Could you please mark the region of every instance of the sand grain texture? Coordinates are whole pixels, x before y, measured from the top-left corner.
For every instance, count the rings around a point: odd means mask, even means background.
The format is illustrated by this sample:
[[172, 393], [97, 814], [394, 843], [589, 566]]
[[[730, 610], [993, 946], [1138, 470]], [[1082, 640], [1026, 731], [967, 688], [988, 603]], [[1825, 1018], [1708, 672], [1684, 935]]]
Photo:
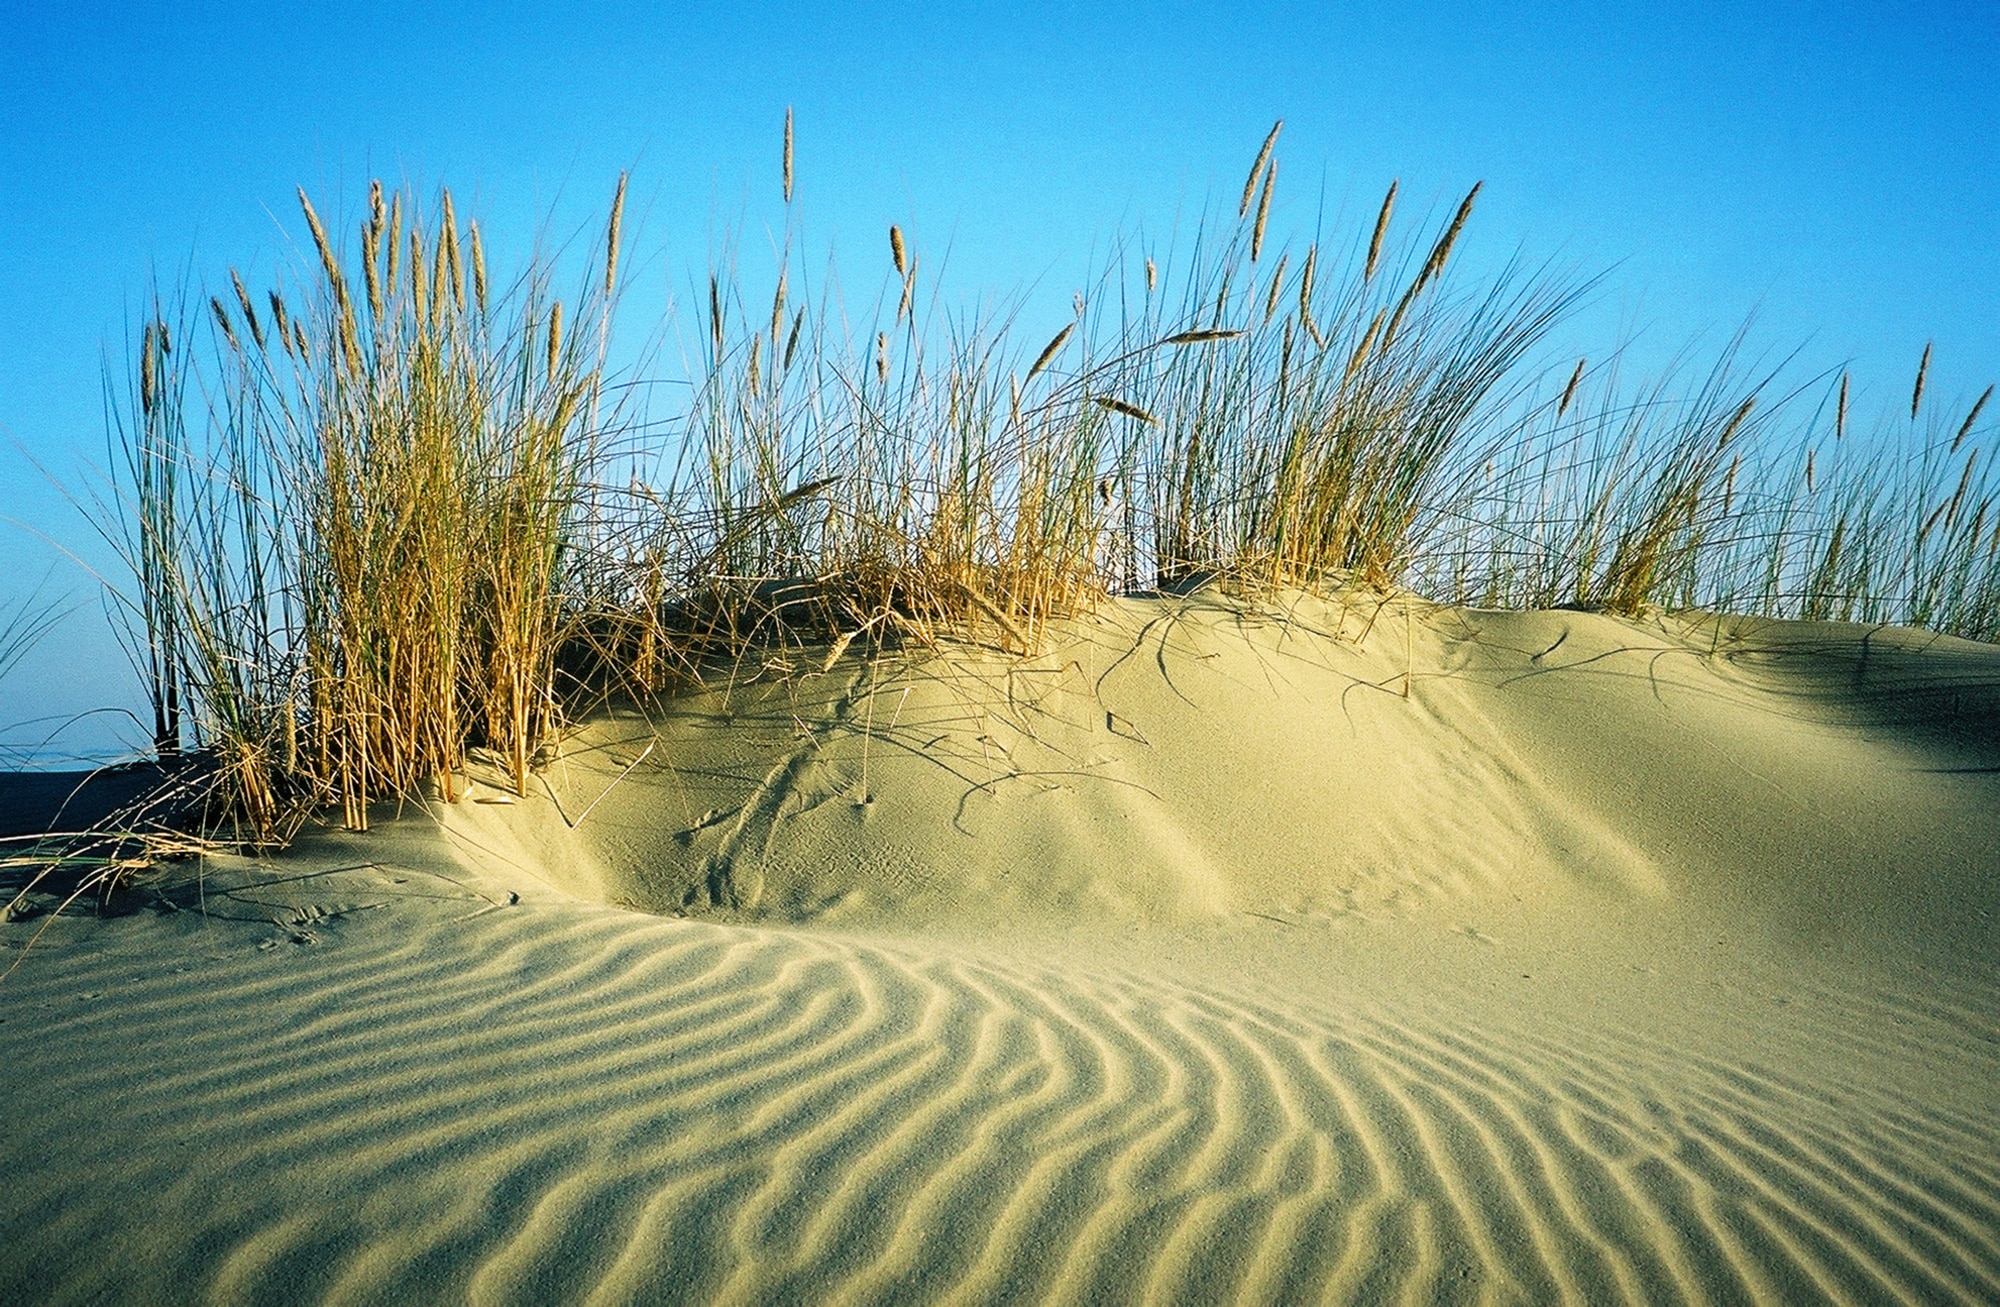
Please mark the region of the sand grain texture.
[[[59, 919], [0, 992], [0, 1280], [16, 1302], [1986, 1302], [2000, 1299], [2000, 650], [1891, 629], [1288, 603], [1194, 599], [1121, 601], [1027, 665], [964, 650], [945, 661], [754, 669], [655, 713], [608, 715], [577, 733], [539, 795], [314, 840], [274, 867], [215, 866], [196, 911]], [[38, 920], [0, 926], [10, 963]]]

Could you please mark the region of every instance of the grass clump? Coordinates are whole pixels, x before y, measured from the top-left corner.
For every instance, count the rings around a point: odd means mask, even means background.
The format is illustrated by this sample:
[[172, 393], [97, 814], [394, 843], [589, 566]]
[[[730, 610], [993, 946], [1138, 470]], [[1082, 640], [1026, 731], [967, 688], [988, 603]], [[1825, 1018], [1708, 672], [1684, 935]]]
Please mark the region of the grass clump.
[[[1579, 605], [1632, 615], [1661, 605], [1926, 624], [1979, 639], [2000, 638], [2000, 533], [1983, 397], [1957, 425], [1921, 428], [1928, 349], [1904, 425], [1850, 435], [1845, 396], [1806, 412], [1818, 383], [1778, 391], [1783, 368], [1744, 367], [1739, 338], [1690, 386], [1680, 370], [1628, 389], [1617, 365], [1547, 357], [1550, 334], [1595, 283], [1515, 260], [1470, 279], [1460, 256], [1481, 187], [1433, 226], [1404, 230], [1393, 184], [1364, 231], [1294, 247], [1270, 233], [1279, 128], [1263, 142], [1235, 210], [1201, 224], [1186, 252], [1124, 246], [1064, 321], [1022, 324], [1016, 312], [943, 308], [919, 238], [893, 226], [873, 313], [852, 316], [831, 273], [818, 285], [802, 271], [787, 115], [783, 235], [770, 285], [751, 288], [726, 259], [694, 280], [677, 325], [689, 402], [663, 423], [645, 423], [611, 404], [604, 362], [619, 279], [623, 179], [578, 292], [559, 299], [548, 261], [491, 283], [481, 229], [460, 221], [446, 192], [430, 205], [375, 187], [350, 245], [335, 239], [301, 193], [314, 266], [294, 291], [255, 298], [238, 278], [209, 301], [199, 368], [192, 321], [156, 309], [141, 331], [136, 382], [115, 430], [124, 497], [107, 513], [133, 572], [130, 638], [153, 705], [156, 751], [196, 750], [215, 761], [220, 813], [257, 839], [281, 839], [307, 809], [338, 801], [349, 826], [365, 826], [368, 801], [430, 784], [449, 800], [469, 751], [490, 749], [518, 789], [578, 698], [617, 684], [655, 691], [757, 643], [980, 640], [1027, 652], [1050, 621], [1111, 594], [1225, 577], [1246, 585], [1409, 587], [1441, 601], [1506, 606]], [[1882, 459], [1890, 445], [1922, 448], [1919, 459]]]

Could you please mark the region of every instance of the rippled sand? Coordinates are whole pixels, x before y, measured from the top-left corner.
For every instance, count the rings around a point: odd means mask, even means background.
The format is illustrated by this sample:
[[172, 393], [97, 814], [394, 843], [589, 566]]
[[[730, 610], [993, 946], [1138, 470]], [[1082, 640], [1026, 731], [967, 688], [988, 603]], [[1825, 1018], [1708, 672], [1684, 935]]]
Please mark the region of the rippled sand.
[[[58, 919], [0, 990], [0, 1283], [9, 1302], [1992, 1302], [2000, 1299], [2000, 892], [1993, 652], [1897, 637], [1859, 663], [1837, 629], [1784, 627], [1727, 659], [1688, 636], [1575, 615], [1485, 619], [1478, 647], [1420, 646], [1418, 630], [1322, 649], [1301, 666], [1233, 655], [1220, 633], [1121, 664], [1081, 708], [969, 715], [954, 742], [934, 738], [967, 701], [877, 681], [866, 785], [835, 723], [868, 706], [840, 679], [846, 709], [782, 695], [814, 745], [767, 726], [757, 692], [648, 725], [680, 761], [634, 768], [631, 722], [609, 722], [536, 802], [474, 805], [317, 842], [275, 868], [220, 864], [180, 911]], [[973, 768], [978, 734], [1016, 761], [952, 780], [965, 804], [937, 811], [938, 755]], [[1350, 733], [1326, 739], [1327, 677], [1389, 686], [1339, 708]], [[1060, 772], [1037, 748], [1130, 783], [1037, 788]], [[1537, 674], [1555, 637], [1582, 651], [1569, 680]], [[0, 927], [9, 963], [40, 919]], [[1440, 677], [1405, 696], [1392, 680], [1411, 665]]]

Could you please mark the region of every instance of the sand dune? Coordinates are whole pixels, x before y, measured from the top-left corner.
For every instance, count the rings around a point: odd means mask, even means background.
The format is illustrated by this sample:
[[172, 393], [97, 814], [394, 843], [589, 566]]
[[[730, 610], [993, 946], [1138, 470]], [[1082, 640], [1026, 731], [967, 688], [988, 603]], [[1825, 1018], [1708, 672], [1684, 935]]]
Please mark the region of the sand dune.
[[[1390, 608], [1377, 614], [1302, 600], [1264, 612], [1204, 599], [1124, 603], [1027, 666], [964, 652], [956, 669], [844, 663], [817, 677], [749, 675], [651, 716], [609, 715], [577, 735], [542, 795], [316, 839], [273, 868], [225, 862], [173, 901], [210, 910], [59, 919], [0, 989], [0, 1281], [22, 1302], [1989, 1302], [2000, 1298], [2000, 779], [2000, 651], [1895, 631]], [[11, 962], [38, 919], [0, 927]]]

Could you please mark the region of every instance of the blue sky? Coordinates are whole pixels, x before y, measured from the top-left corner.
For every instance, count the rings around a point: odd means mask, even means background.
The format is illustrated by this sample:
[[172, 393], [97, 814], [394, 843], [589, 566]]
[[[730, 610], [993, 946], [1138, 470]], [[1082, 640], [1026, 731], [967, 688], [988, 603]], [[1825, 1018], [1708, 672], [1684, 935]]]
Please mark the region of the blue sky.
[[1235, 190], [1272, 119], [1286, 119], [1275, 232], [1366, 222], [1389, 179], [1400, 178], [1407, 209], [1446, 209], [1474, 180], [1486, 180], [1466, 257], [1499, 259], [1518, 248], [1610, 277], [1570, 331], [1597, 355], [1636, 332], [1640, 359], [1724, 335], [1755, 312], [1755, 342], [1817, 371], [1852, 363], [1863, 405], [1905, 393], [1924, 342], [1936, 339], [1931, 394], [1961, 404], [2000, 373], [2000, 18], [1990, 5], [1682, 4], [811, 5], [135, 6], [27, 2], [0, 14], [0, 466], [0, 527], [0, 604], [44, 574], [86, 607], [0, 693], [0, 722], [136, 700], [87, 578], [38, 532], [101, 564], [103, 552], [20, 450], [75, 485], [103, 449], [100, 361], [122, 345], [152, 278], [213, 280], [234, 264], [259, 284], [295, 259], [297, 185], [351, 218], [371, 176], [452, 190], [491, 229], [499, 256], [523, 253], [541, 221], [558, 236], [599, 221], [618, 171], [631, 169], [635, 237], [623, 330], [638, 338], [731, 226], [751, 251], [778, 223], [778, 135], [787, 104], [797, 111], [799, 208], [812, 242], [833, 242], [851, 283], [871, 284], [891, 220], [949, 269], [947, 292], [1021, 294], [1056, 316], [1119, 229], [1162, 229]]

